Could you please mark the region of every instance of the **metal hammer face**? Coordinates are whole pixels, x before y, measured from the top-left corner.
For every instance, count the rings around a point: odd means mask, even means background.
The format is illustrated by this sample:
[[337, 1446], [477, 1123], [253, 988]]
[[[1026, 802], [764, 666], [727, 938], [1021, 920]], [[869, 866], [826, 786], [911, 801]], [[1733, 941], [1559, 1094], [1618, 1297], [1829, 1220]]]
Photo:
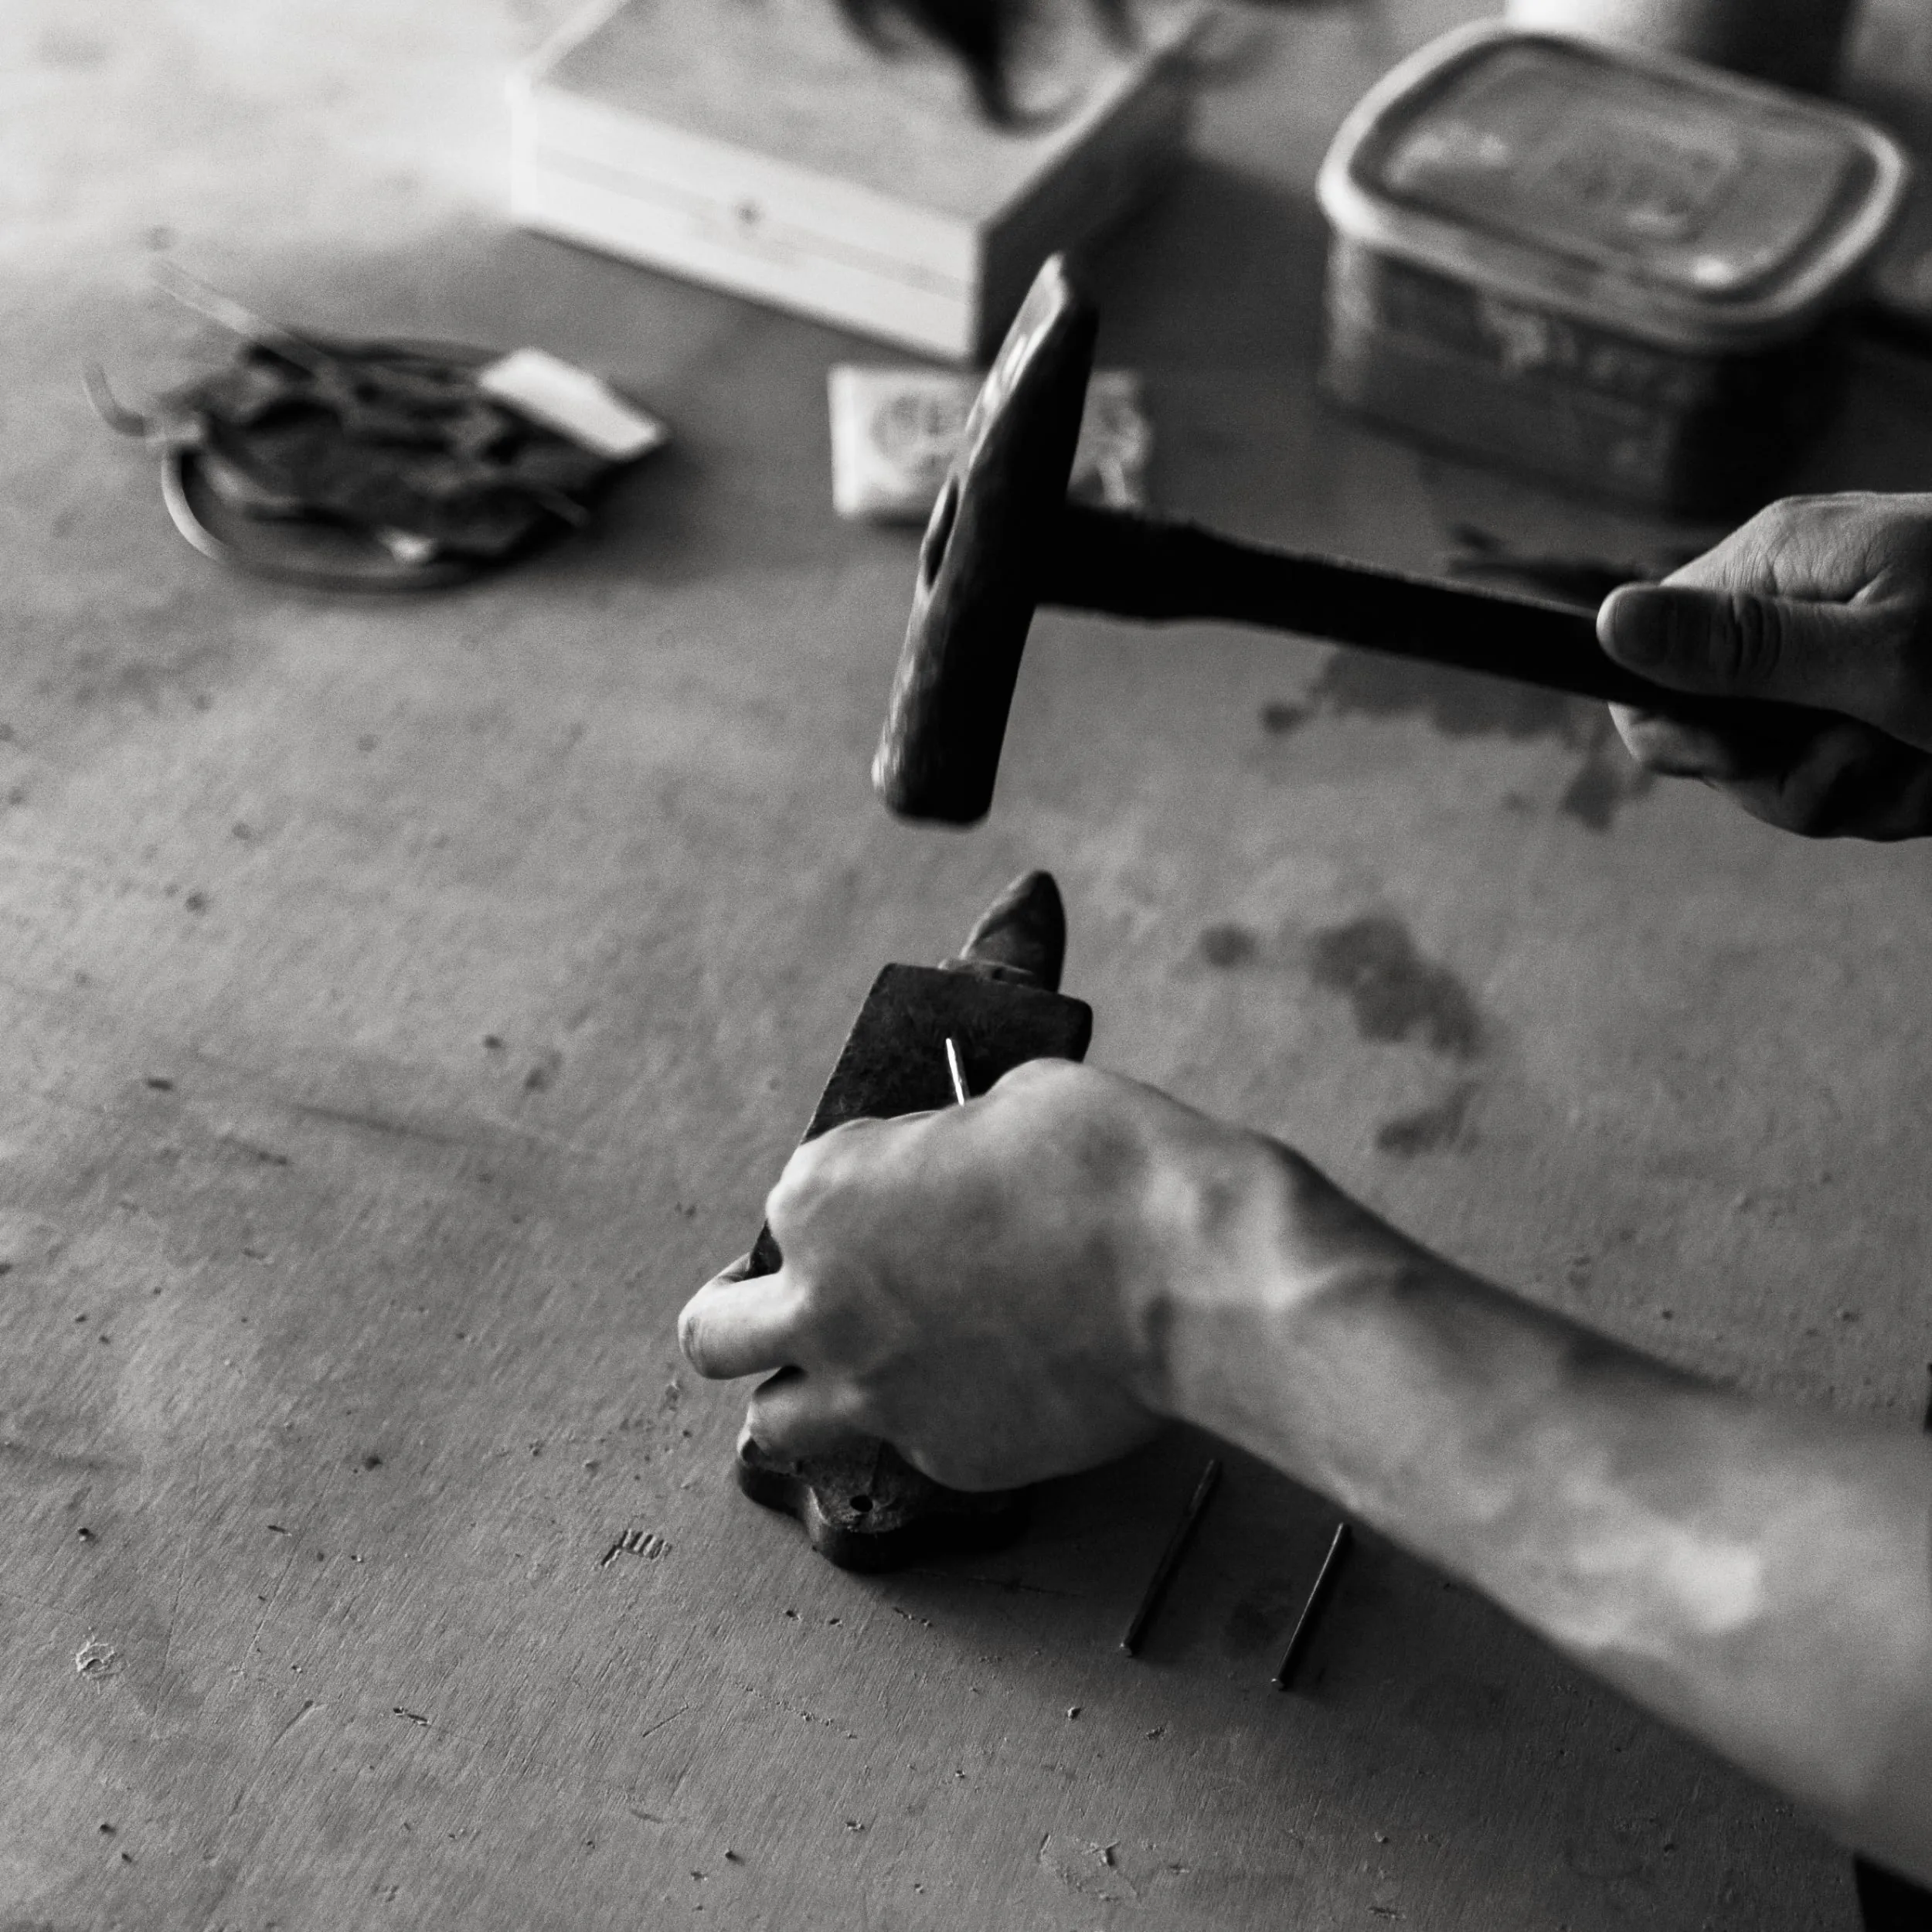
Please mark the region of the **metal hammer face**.
[[1009, 712], [1029, 628], [1043, 585], [1045, 563], [1061, 526], [1094, 349], [1098, 319], [1056, 256], [1042, 268], [981, 390], [923, 539], [912, 611], [872, 770], [874, 787], [897, 815], [965, 825], [984, 818], [990, 806]]

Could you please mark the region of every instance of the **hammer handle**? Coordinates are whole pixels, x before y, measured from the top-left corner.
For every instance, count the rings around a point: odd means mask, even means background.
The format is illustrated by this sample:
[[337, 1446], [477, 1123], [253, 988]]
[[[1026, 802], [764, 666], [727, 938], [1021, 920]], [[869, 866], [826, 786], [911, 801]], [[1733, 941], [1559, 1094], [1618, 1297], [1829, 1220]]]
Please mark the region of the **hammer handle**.
[[1060, 545], [1047, 546], [1048, 568], [1039, 601], [1142, 621], [1219, 621], [1263, 627], [1505, 678], [1564, 692], [1686, 716], [1705, 707], [1624, 669], [1597, 645], [1593, 613], [1552, 601], [1496, 594], [1347, 562], [1278, 551], [1219, 537], [1197, 526], [1069, 504]]

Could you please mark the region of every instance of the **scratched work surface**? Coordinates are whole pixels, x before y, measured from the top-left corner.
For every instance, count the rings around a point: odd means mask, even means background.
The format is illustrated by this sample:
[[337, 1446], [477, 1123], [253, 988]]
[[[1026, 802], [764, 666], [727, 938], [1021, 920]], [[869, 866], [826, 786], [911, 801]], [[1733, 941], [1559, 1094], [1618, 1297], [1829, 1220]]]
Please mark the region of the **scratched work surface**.
[[[0, 1924], [10, 1927], [590, 1927], [1131, 1928], [1849, 1928], [1848, 1862], [1804, 1822], [1583, 1681], [1461, 1590], [1371, 1544], [1347, 1578], [1296, 1696], [1267, 1679], [1331, 1525], [1318, 1504], [1238, 1458], [1142, 1662], [1113, 1644], [1205, 1450], [1184, 1440], [1048, 1494], [1029, 1540], [1000, 1558], [880, 1580], [836, 1573], [729, 1484], [741, 1396], [679, 1373], [671, 1317], [691, 1287], [737, 1250], [879, 964], [938, 958], [1006, 878], [1050, 865], [1071, 908], [1068, 987], [1097, 1007], [1095, 1057], [1287, 1136], [1449, 1253], [1674, 1358], [1800, 1399], [1906, 1414], [1923, 1396], [1932, 1079], [1926, 851], [1815, 849], [1760, 831], [1703, 793], [1638, 783], [1592, 709], [1228, 631], [1162, 638], [1065, 620], [1039, 627], [991, 825], [965, 838], [889, 825], [863, 779], [911, 576], [911, 539], [841, 526], [828, 511], [822, 385], [846, 338], [504, 230], [498, 79], [561, 0], [13, 0], [0, 19], [0, 474], [6, 591], [0, 668]], [[77, 373], [94, 355], [130, 394], [207, 366], [222, 345], [145, 284], [157, 252], [298, 324], [541, 344], [604, 369], [672, 420], [677, 450], [621, 492], [603, 529], [505, 580], [416, 603], [335, 601], [227, 577], [172, 535], [146, 458], [92, 420]], [[1280, 12], [1209, 103], [1200, 160], [1105, 260], [1104, 359], [1146, 369], [1165, 501], [1244, 532], [1427, 566], [1462, 521], [1524, 545], [1655, 560], [1682, 539], [1441, 464], [1324, 415], [1311, 388], [1321, 239], [1309, 187], [1327, 134], [1362, 85], [1458, 9], [1411, 2]], [[1932, 373], [1872, 352], [1819, 478], [1897, 485], [1923, 478]], [[1902, 0], [1868, 28], [1875, 71], [1932, 70]]]

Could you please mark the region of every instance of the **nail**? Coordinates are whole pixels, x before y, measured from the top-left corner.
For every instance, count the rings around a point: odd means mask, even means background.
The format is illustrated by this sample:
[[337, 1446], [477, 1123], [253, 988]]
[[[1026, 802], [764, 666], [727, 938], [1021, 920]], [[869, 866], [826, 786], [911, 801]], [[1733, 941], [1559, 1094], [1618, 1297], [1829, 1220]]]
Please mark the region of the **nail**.
[[1121, 1649], [1130, 1657], [1137, 1655], [1145, 1634], [1170, 1585], [1218, 1483], [1223, 1468], [1218, 1458], [1209, 1460], [1189, 1503], [1162, 1553], [1132, 1618], [1121, 1641]]
[[1281, 1664], [1272, 1680], [1276, 1689], [1287, 1691], [1304, 1654], [1311, 1644], [1323, 1610], [1332, 1593], [1354, 1536], [1351, 1526], [1345, 1520], [1338, 1525], [1323, 1563], [1296, 1624]]

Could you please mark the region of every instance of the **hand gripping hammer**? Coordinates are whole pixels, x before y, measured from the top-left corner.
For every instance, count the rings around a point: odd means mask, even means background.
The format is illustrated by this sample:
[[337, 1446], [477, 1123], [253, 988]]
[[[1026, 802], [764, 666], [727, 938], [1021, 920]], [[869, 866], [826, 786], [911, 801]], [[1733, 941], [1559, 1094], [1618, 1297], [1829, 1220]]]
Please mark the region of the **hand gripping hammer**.
[[[1711, 702], [1670, 692], [1620, 666], [1597, 646], [1593, 614], [1559, 602], [1481, 590], [1328, 558], [1296, 555], [1236, 542], [1190, 525], [1068, 503], [1066, 492], [1097, 336], [1097, 315], [1056, 256], [1043, 267], [984, 384], [923, 538], [911, 614], [872, 772], [875, 789], [898, 815], [964, 825], [985, 817], [992, 801], [1004, 732], [1033, 610], [1042, 603], [1154, 623], [1202, 619], [1250, 624], [1441, 664], [1691, 719], [1715, 715]], [[1736, 721], [1746, 709], [1778, 714], [1794, 730], [1818, 720], [1795, 706], [1730, 703], [1724, 715]]]

